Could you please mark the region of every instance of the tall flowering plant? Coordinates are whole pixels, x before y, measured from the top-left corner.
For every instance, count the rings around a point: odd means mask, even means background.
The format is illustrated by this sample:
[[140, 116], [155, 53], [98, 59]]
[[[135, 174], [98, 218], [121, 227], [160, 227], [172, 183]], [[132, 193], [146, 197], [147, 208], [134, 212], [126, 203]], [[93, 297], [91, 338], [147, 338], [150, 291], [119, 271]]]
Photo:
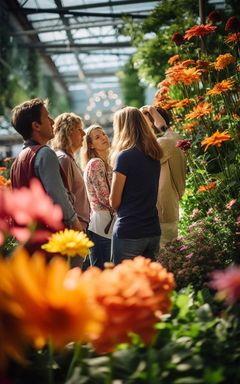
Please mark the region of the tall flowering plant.
[[[169, 59], [169, 67], [166, 71], [166, 78], [159, 83], [155, 101], [155, 105], [171, 111], [173, 119], [173, 125], [176, 130], [181, 132], [182, 140], [177, 145], [187, 153], [189, 169], [189, 174], [184, 208], [190, 212], [194, 208], [202, 209], [206, 215], [207, 210], [214, 206], [221, 210], [230, 199], [239, 199], [240, 175], [240, 103], [240, 88], [239, 84], [240, 74], [239, 48], [240, 28], [240, 20], [234, 16], [227, 21], [224, 27], [224, 35], [222, 31], [221, 20], [217, 12], [212, 12], [208, 17], [208, 23], [203, 25], [196, 25], [186, 30], [184, 34], [176, 32], [172, 37], [172, 42], [176, 44], [176, 54]], [[216, 45], [222, 39], [222, 51], [217, 53], [211, 53], [211, 46]]]

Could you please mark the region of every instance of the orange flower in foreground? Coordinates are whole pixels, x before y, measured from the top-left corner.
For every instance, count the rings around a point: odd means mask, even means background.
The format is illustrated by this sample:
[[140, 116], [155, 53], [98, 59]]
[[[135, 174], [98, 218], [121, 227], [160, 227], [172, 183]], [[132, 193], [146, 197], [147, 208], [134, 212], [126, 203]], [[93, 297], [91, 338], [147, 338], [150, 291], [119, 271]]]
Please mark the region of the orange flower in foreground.
[[209, 24], [203, 25], [196, 25], [191, 28], [185, 32], [184, 38], [187, 40], [189, 40], [193, 38], [194, 37], [198, 36], [198, 37], [207, 35], [211, 33], [215, 32], [215, 31], [217, 27]]
[[24, 333], [21, 321], [19, 319], [19, 314], [15, 315], [9, 311], [9, 306], [10, 304], [8, 298], [2, 293], [0, 288], [0, 378], [1, 376], [1, 372], [6, 369], [9, 357], [13, 359], [19, 363], [24, 363], [24, 355], [25, 349], [29, 340], [26, 334]]
[[223, 131], [225, 132], [220, 132], [217, 130], [212, 136], [208, 137], [205, 138], [201, 143], [202, 146], [207, 146], [205, 147], [205, 151], [207, 150], [209, 146], [215, 146], [220, 147], [224, 141], [228, 141], [231, 140], [231, 137], [227, 130]]
[[215, 189], [216, 187], [216, 183], [215, 181], [211, 181], [206, 185], [202, 185], [198, 188], [198, 192], [204, 192]]
[[211, 113], [213, 108], [211, 103], [205, 102], [203, 102], [197, 105], [197, 106], [193, 108], [193, 111], [186, 115], [186, 119], [190, 120], [201, 117], [207, 115]]
[[228, 65], [235, 62], [236, 60], [234, 56], [229, 53], [225, 53], [227, 54], [219, 55], [213, 64], [214, 68], [217, 70], [221, 70], [225, 69]]
[[154, 325], [161, 315], [169, 312], [171, 307], [170, 294], [174, 287], [174, 279], [172, 274], [167, 272], [160, 263], [154, 262], [141, 256], [139, 256], [131, 260], [126, 260], [111, 270], [105, 270], [101, 272], [96, 268], [89, 269], [82, 275], [88, 280], [92, 282], [97, 281], [96, 290], [96, 296], [99, 303], [106, 310], [107, 316], [101, 336], [91, 342], [97, 351], [102, 352], [113, 351], [117, 344], [131, 341], [130, 333], [135, 333], [141, 336], [145, 343], [150, 343], [155, 333]]
[[86, 281], [82, 281], [81, 275], [81, 271], [76, 267], [77, 273], [73, 270], [69, 270], [67, 263], [61, 258], [56, 257], [48, 264], [45, 263], [44, 256], [39, 253], [35, 253], [31, 258], [24, 249], [18, 249], [9, 260], [0, 260], [0, 273], [1, 277], [0, 286], [0, 294], [5, 296], [7, 300], [5, 307], [5, 311], [11, 315], [19, 318], [25, 334], [29, 336], [35, 343], [36, 347], [42, 347], [46, 341], [50, 338], [56, 347], [63, 347], [67, 342], [85, 340], [96, 337], [101, 329], [101, 324], [104, 318], [104, 314], [102, 310], [95, 301], [92, 287]]
[[226, 92], [232, 89], [233, 89], [235, 82], [234, 80], [224, 80], [214, 85], [214, 87], [207, 92], [206, 95], [213, 95], [220, 94], [224, 92]]

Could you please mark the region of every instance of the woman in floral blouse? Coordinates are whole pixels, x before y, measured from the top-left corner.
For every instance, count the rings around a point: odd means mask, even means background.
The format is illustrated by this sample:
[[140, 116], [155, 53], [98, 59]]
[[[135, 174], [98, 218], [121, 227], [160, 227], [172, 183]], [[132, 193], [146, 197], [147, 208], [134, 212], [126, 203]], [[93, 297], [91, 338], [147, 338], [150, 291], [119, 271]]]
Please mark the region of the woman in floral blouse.
[[102, 269], [104, 268], [104, 263], [110, 261], [111, 255], [112, 224], [108, 231], [106, 227], [113, 216], [113, 211], [109, 204], [109, 196], [112, 177], [112, 169], [108, 161], [108, 157], [110, 144], [108, 137], [103, 129], [100, 125], [94, 124], [89, 127], [85, 132], [86, 133], [81, 154], [82, 167], [84, 171], [84, 177], [91, 209], [91, 216], [89, 226], [89, 236], [94, 243], [94, 247], [91, 248], [90, 257], [91, 264]]

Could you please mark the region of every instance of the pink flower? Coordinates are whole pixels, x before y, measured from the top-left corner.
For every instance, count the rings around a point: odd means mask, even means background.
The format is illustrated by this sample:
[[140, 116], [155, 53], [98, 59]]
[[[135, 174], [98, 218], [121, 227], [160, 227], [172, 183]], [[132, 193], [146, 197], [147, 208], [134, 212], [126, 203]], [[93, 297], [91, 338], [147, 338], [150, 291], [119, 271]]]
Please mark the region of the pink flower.
[[213, 213], [213, 208], [209, 208], [207, 212], [207, 215], [212, 215]]
[[184, 151], [189, 150], [187, 149], [191, 148], [191, 144], [192, 145], [190, 141], [186, 139], [181, 139], [183, 140], [178, 140], [176, 144], [176, 147], [179, 148]]
[[195, 217], [199, 216], [200, 212], [201, 211], [197, 208], [195, 208], [194, 210], [193, 208], [192, 214], [190, 216], [191, 218], [195, 218]]
[[191, 253], [185, 256], [186, 259], [190, 260], [194, 254], [195, 253]]
[[184, 251], [188, 249], [188, 246], [184, 245], [182, 246], [181, 247], [179, 250], [181, 251], [179, 252]]
[[212, 273], [212, 280], [209, 284], [210, 286], [218, 291], [222, 294], [223, 294], [227, 302], [231, 304], [237, 301], [240, 297], [240, 267], [230, 267], [223, 271], [216, 271]]
[[[26, 243], [27, 241], [36, 242], [45, 241], [51, 234], [50, 230], [57, 230], [63, 228], [62, 218], [63, 216], [61, 208], [53, 203], [51, 199], [46, 193], [42, 187], [41, 183], [37, 179], [33, 179], [30, 183], [30, 187], [28, 188], [24, 187], [20, 189], [16, 189], [12, 191], [8, 189], [0, 189], [0, 245], [5, 242], [5, 236], [14, 235], [20, 243]], [[42, 225], [48, 228], [40, 228]]]
[[18, 225], [27, 225], [33, 222], [41, 223], [46, 225], [53, 229], [57, 230], [62, 228], [62, 217], [63, 217], [61, 208], [57, 205], [55, 205], [51, 199], [46, 193], [42, 187], [41, 183], [37, 179], [33, 179], [30, 183], [30, 187], [28, 188], [24, 187], [20, 189], [16, 189], [12, 191], [7, 190], [2, 192], [5, 194], [3, 195], [5, 214], [11, 216]]
[[234, 206], [237, 201], [237, 199], [232, 199], [228, 204], [227, 203], [225, 207], [228, 211], [229, 210]]

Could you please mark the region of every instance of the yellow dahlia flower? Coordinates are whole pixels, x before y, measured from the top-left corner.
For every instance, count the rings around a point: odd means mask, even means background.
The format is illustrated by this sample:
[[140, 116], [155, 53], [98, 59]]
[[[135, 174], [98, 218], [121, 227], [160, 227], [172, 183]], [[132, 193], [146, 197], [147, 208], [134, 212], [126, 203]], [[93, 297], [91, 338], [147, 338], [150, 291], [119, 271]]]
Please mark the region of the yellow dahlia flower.
[[47, 252], [54, 253], [60, 253], [60, 254], [73, 257], [73, 256], [80, 255], [81, 257], [85, 257], [89, 254], [89, 250], [94, 244], [87, 236], [84, 232], [80, 232], [69, 229], [65, 229], [64, 231], [60, 231], [52, 235], [49, 240], [46, 244], [42, 245], [42, 249], [46, 250]]

